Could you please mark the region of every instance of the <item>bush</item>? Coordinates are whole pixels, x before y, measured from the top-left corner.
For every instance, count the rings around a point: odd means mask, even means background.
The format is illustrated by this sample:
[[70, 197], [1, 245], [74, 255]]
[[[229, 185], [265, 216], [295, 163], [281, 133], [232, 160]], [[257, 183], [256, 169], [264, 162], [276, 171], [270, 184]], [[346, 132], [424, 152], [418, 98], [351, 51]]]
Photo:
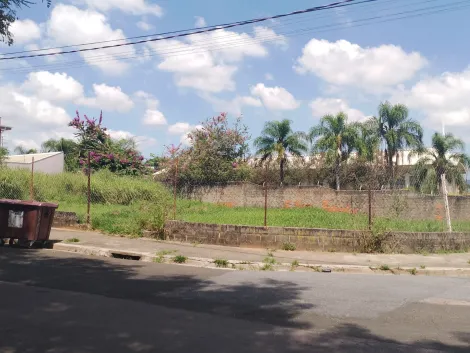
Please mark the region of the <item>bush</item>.
[[187, 261], [187, 257], [182, 255], [178, 255], [173, 258], [173, 262], [178, 263], [185, 263]]
[[283, 242], [282, 248], [283, 250], [288, 251], [295, 251], [296, 249], [296, 244], [288, 242], [284, 243]]

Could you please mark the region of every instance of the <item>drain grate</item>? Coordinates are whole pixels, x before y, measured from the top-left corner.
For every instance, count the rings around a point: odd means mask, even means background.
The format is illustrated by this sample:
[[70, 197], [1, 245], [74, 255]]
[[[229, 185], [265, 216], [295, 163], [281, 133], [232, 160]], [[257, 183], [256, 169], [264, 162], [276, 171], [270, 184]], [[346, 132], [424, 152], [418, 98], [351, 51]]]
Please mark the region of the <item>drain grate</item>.
[[137, 255], [133, 255], [120, 253], [111, 253], [111, 256], [114, 258], [128, 260], [138, 261], [141, 260], [141, 256]]

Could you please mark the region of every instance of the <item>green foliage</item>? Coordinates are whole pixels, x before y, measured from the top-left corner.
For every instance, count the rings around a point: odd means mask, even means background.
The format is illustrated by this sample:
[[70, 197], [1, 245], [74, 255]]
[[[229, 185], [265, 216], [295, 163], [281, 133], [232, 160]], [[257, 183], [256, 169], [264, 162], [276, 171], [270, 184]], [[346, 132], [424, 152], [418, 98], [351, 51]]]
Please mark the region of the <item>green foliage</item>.
[[379, 269], [382, 271], [390, 271], [390, 267], [386, 264], [382, 264], [384, 265], [381, 265]]
[[284, 183], [284, 170], [288, 161], [287, 157], [288, 155], [301, 157], [303, 153], [307, 151], [307, 146], [304, 134], [299, 132], [293, 132], [291, 127], [292, 121], [286, 119], [281, 121], [274, 121], [266, 122], [261, 135], [254, 141], [254, 145], [257, 149], [256, 154], [260, 156], [262, 161], [275, 158], [279, 164], [279, 181]]
[[185, 263], [187, 261], [187, 257], [182, 255], [177, 255], [173, 258], [173, 262], [178, 263]]
[[29, 149], [24, 147], [20, 145], [16, 147], [15, 146], [14, 152], [17, 154], [22, 155], [31, 154], [35, 154], [39, 152], [37, 150], [33, 148]]
[[290, 266], [294, 268], [299, 266], [300, 264], [298, 260], [294, 260], [291, 264], [292, 265]]
[[470, 165], [470, 157], [464, 153], [465, 149], [465, 145], [462, 140], [449, 133], [445, 135], [434, 133], [432, 137], [432, 151], [420, 148], [413, 152], [421, 157], [413, 169], [413, 182], [415, 189], [423, 193], [432, 194], [438, 194], [442, 186], [442, 175], [446, 174], [446, 180], [451, 183], [455, 183], [458, 187], [460, 192], [467, 191], [467, 183], [464, 176], [465, 171]]
[[411, 269], [410, 268], [409, 273], [412, 275], [416, 275], [417, 273], [417, 269], [415, 268]]
[[327, 115], [322, 118], [319, 125], [312, 128], [309, 133], [309, 139], [314, 142], [313, 149], [314, 153], [324, 153], [326, 158], [327, 163], [332, 163], [335, 177], [336, 189], [340, 191], [340, 176], [341, 164], [349, 159], [352, 152], [359, 144], [359, 134], [357, 125], [348, 123], [348, 116], [344, 113], [340, 112], [335, 116], [331, 115]]
[[77, 143], [71, 139], [67, 139], [61, 138], [57, 140], [50, 139], [42, 143], [41, 148], [43, 152], [64, 152], [65, 168], [66, 171], [74, 171], [78, 170], [79, 166], [79, 148]]
[[283, 242], [282, 248], [283, 250], [288, 251], [295, 251], [296, 249], [296, 244], [288, 242], [284, 243]]
[[272, 255], [270, 257], [268, 254], [268, 256], [264, 258], [263, 263], [267, 264], [274, 265], [276, 264], [276, 260], [275, 259]]
[[217, 268], [218, 267], [226, 268], [230, 265], [229, 264], [228, 260], [222, 259], [217, 259], [213, 261]]
[[80, 239], [76, 238], [68, 238], [70, 239], [66, 239], [65, 242], [70, 243], [76, 243], [80, 242]]

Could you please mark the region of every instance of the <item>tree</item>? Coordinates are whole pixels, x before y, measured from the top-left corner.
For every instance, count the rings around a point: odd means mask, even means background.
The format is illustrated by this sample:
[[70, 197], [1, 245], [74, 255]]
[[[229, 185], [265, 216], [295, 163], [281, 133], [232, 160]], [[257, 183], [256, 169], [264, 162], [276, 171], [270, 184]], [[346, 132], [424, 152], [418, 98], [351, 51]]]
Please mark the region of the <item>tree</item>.
[[3, 147], [0, 147], [0, 166], [2, 166], [5, 160], [9, 153], [8, 149]]
[[38, 152], [37, 150], [33, 148], [29, 149], [24, 147], [25, 146], [18, 145], [20, 146], [15, 147], [14, 152], [20, 155], [31, 154], [39, 153]]
[[85, 114], [82, 120], [77, 110], [76, 116], [68, 125], [76, 129], [75, 136], [77, 140], [79, 163], [82, 166], [86, 166], [88, 162], [88, 154], [90, 158], [91, 169], [95, 170], [100, 169], [108, 169], [113, 173], [129, 175], [137, 175], [146, 173], [148, 170], [143, 162], [144, 158], [135, 148], [135, 141], [126, 139], [117, 140], [113, 140], [107, 132], [107, 128], [102, 125], [103, 117], [101, 112], [100, 119], [88, 118]]
[[[12, 23], [14, 23], [17, 18], [16, 13], [17, 10], [23, 7], [28, 7], [31, 5], [35, 4], [35, 2], [30, 0], [0, 0], [0, 32], [1, 40], [9, 45], [12, 45], [14, 41], [14, 37], [13, 36], [9, 29]], [[46, 3], [48, 8], [51, 6], [52, 0], [41, 1]]]
[[362, 161], [370, 163], [376, 161], [377, 155], [379, 148], [380, 143], [380, 139], [373, 126], [372, 127], [370, 123], [367, 122], [363, 123], [356, 123], [355, 126], [359, 134], [356, 146], [358, 155]]
[[65, 165], [67, 171], [72, 171], [77, 169], [79, 164], [78, 154], [79, 152], [78, 145], [73, 139], [67, 139], [61, 138], [57, 140], [50, 139], [41, 144], [41, 150], [44, 152], [63, 152], [64, 154]]
[[429, 151], [421, 147], [413, 152], [421, 156], [413, 171], [413, 181], [416, 189], [425, 193], [438, 193], [442, 187], [442, 175], [446, 174], [446, 180], [457, 185], [459, 188], [460, 192], [464, 192], [467, 188], [466, 178], [464, 176], [467, 167], [470, 166], [470, 157], [464, 153], [465, 145], [462, 140], [449, 133], [445, 134], [434, 133], [432, 137], [432, 147]]
[[249, 138], [247, 127], [243, 124], [241, 117], [237, 118], [233, 124], [231, 124], [226, 113], [221, 113], [220, 115], [209, 119], [201, 123], [200, 127], [193, 130], [187, 136], [189, 143], [189, 147], [181, 150], [179, 159], [181, 168], [180, 183], [190, 184], [209, 185], [216, 183], [224, 183], [230, 181], [236, 181], [242, 179], [245, 171], [243, 158], [247, 148], [247, 141]]
[[348, 160], [352, 151], [355, 149], [358, 144], [358, 140], [359, 134], [357, 128], [357, 124], [348, 124], [348, 117], [345, 113], [341, 112], [335, 116], [331, 115], [327, 115], [322, 118], [319, 125], [312, 128], [309, 133], [309, 139], [314, 142], [313, 149], [315, 153], [325, 153], [327, 161], [333, 162], [336, 187], [337, 190], [340, 190], [340, 181], [341, 163]]
[[274, 121], [266, 122], [261, 134], [254, 142], [254, 145], [257, 149], [256, 154], [261, 156], [261, 160], [264, 161], [271, 158], [276, 157], [279, 164], [280, 170], [279, 178], [281, 183], [284, 181], [284, 170], [287, 163], [289, 155], [294, 156], [301, 157], [303, 152], [307, 152], [308, 148], [302, 133], [298, 132], [293, 132], [290, 120], [284, 120], [280, 121]]
[[422, 145], [423, 130], [419, 123], [409, 118], [408, 108], [404, 105], [400, 104], [392, 105], [388, 102], [379, 104], [379, 113], [378, 117], [373, 117], [369, 122], [385, 146], [385, 158], [387, 162], [388, 169], [391, 180], [391, 187], [394, 187], [395, 177], [395, 172], [393, 162], [394, 156], [398, 165], [398, 152], [402, 149], [409, 147], [413, 148], [417, 148]]

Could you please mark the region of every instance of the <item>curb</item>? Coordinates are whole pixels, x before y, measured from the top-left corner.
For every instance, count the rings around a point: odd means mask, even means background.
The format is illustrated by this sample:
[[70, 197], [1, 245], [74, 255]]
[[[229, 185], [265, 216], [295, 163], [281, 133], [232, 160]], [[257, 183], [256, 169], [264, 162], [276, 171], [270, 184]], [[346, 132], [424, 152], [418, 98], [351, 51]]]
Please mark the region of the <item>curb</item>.
[[136, 252], [82, 245], [78, 245], [62, 243], [54, 243], [51, 250], [75, 253], [91, 256], [95, 256], [130, 260], [146, 262], [164, 263], [185, 266], [231, 270], [272, 271], [311, 272], [329, 272], [359, 274], [408, 275], [444, 276], [463, 277], [470, 277], [470, 268], [429, 267], [424, 269], [411, 267], [405, 267], [391, 268], [387, 270], [383, 270], [378, 267], [355, 265], [300, 263], [294, 265], [290, 263], [277, 263], [268, 264], [264, 262], [251, 262], [235, 260], [227, 260], [225, 266], [218, 266], [214, 263], [215, 259], [196, 257], [187, 257], [185, 263], [177, 263], [173, 262], [174, 255], [160, 255], [148, 252]]

